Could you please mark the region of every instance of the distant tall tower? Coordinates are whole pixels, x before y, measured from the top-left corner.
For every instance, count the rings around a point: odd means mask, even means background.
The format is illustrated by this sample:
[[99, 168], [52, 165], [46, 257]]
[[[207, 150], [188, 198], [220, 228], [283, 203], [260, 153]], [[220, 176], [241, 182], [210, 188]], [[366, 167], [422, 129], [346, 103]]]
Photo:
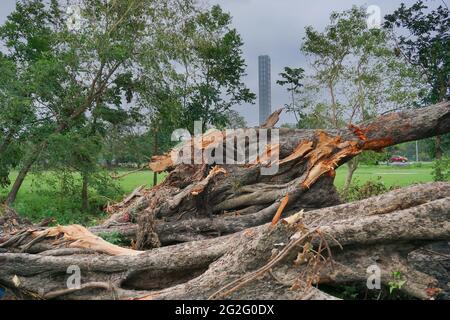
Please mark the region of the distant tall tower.
[[260, 125], [264, 123], [271, 114], [271, 66], [270, 57], [267, 55], [262, 55], [258, 57], [259, 69], [259, 121]]

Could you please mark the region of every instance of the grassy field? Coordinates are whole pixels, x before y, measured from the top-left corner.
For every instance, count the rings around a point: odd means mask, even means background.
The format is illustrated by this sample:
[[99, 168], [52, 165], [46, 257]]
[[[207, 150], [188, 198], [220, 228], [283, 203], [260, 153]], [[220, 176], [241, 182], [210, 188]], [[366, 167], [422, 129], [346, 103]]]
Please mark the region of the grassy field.
[[[389, 166], [385, 165], [373, 166], [361, 165], [354, 174], [353, 181], [359, 184], [362, 184], [370, 180], [377, 180], [379, 176], [381, 180], [387, 187], [396, 186], [406, 186], [417, 183], [429, 182], [433, 181], [432, 173], [432, 163], [419, 165], [412, 165], [403, 167], [397, 166]], [[341, 188], [344, 184], [347, 172], [347, 166], [343, 164], [337, 171], [335, 182], [336, 188]]]
[[[121, 187], [126, 194], [131, 192], [137, 187], [141, 185], [145, 185], [145, 186], [149, 187], [153, 185], [153, 172], [149, 171], [143, 171], [139, 172], [132, 173], [118, 180]], [[158, 183], [164, 180], [165, 174], [158, 174]], [[127, 172], [125, 171], [119, 173], [122, 174]]]
[[[53, 189], [41, 182], [49, 175], [54, 174], [48, 172], [44, 173], [28, 175], [19, 193], [14, 207], [20, 214], [29, 218], [35, 221], [39, 221], [46, 218], [56, 217], [58, 223], [64, 224], [73, 223], [94, 224], [104, 217], [101, 212], [101, 204], [110, 201], [118, 201], [137, 187], [141, 185], [151, 186], [153, 179], [153, 173], [149, 171], [143, 171], [130, 174], [116, 181], [120, 187], [121, 192], [115, 194], [114, 199], [101, 198], [92, 194], [91, 200], [97, 204], [96, 209], [90, 214], [81, 213], [79, 207], [79, 202], [68, 198], [62, 193], [55, 194], [48, 191]], [[360, 186], [370, 180], [376, 180], [380, 179], [384, 183], [386, 187], [397, 186], [407, 186], [415, 183], [428, 182], [433, 181], [431, 173], [432, 169], [431, 164], [423, 164], [419, 166], [396, 167], [383, 165], [377, 166], [360, 166], [355, 173], [353, 182]], [[341, 189], [344, 183], [348, 167], [344, 165], [337, 170], [335, 185]], [[8, 191], [7, 189], [0, 189], [0, 197], [5, 197]], [[158, 177], [158, 181], [162, 181], [165, 175], [161, 173]], [[15, 179], [16, 173], [11, 174], [11, 180]], [[120, 175], [128, 171], [120, 171]]]
[[[124, 195], [132, 191], [137, 187], [141, 185], [152, 186], [153, 182], [153, 172], [149, 171], [141, 171], [128, 174], [124, 177], [117, 180], [124, 193]], [[46, 188], [46, 184], [42, 185], [40, 182], [52, 173], [45, 172], [47, 173], [32, 174], [34, 173], [29, 174], [25, 180], [19, 192], [18, 196], [18, 200], [31, 197], [35, 194], [37, 190], [42, 188]], [[0, 195], [4, 197], [7, 193], [8, 189], [0, 189]], [[14, 181], [18, 173], [14, 172], [10, 176], [11, 181]], [[163, 180], [165, 175], [160, 173], [158, 176], [158, 182]], [[117, 175], [121, 175], [128, 172], [127, 170], [121, 170]]]

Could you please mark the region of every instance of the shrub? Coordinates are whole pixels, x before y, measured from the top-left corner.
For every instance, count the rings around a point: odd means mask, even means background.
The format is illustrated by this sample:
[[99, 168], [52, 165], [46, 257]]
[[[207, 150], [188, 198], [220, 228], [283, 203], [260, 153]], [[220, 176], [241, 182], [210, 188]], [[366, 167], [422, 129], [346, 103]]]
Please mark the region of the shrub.
[[363, 151], [358, 157], [359, 160], [361, 164], [370, 165], [377, 165], [381, 162], [383, 161], [387, 161], [389, 155], [385, 152], [365, 151]]
[[358, 180], [354, 180], [348, 191], [345, 197], [341, 191], [341, 197], [343, 201], [347, 202], [360, 200], [383, 194], [399, 187], [396, 186], [386, 187], [382, 180], [380, 176], [375, 180], [370, 180], [364, 183], [365, 184], [360, 184]]
[[99, 236], [106, 241], [112, 244], [119, 245], [130, 245], [127, 242], [120, 233], [116, 232], [111, 232], [113, 233], [100, 233]]

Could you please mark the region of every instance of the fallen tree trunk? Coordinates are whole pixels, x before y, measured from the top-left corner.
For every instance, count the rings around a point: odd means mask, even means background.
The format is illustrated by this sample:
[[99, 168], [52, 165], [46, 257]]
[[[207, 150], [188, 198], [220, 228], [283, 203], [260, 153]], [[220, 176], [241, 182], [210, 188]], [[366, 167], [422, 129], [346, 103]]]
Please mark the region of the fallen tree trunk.
[[[252, 129], [233, 132], [212, 131], [185, 143], [184, 147], [176, 149], [167, 155], [155, 157], [149, 167], [157, 171], [168, 170], [169, 174], [163, 183], [149, 190], [140, 190], [139, 195], [118, 206], [109, 208], [113, 215], [103, 226], [107, 227], [119, 223], [137, 223], [137, 248], [142, 250], [169, 244], [214, 237], [270, 221], [285, 198], [286, 202], [283, 212], [285, 216], [303, 209], [308, 210], [332, 206], [341, 203], [333, 183], [336, 168], [366, 150], [378, 150], [399, 143], [450, 132], [450, 101], [430, 107], [385, 115], [368, 122], [340, 130], [304, 130], [279, 128], [279, 142], [270, 141], [263, 147], [259, 146], [259, 153], [251, 164], [251, 151], [257, 150], [260, 140], [247, 138], [265, 135], [267, 129]], [[204, 155], [199, 164], [173, 163], [173, 156], [185, 151], [186, 144], [194, 159], [196, 149]], [[238, 158], [240, 140], [244, 142], [247, 163], [239, 165], [227, 163]], [[268, 166], [279, 167], [275, 174], [265, 175], [261, 174]], [[229, 161], [221, 165], [217, 161], [224, 158]], [[212, 153], [216, 162], [211, 162]]]
[[[248, 215], [217, 217], [213, 219], [207, 218], [193, 219], [171, 222], [161, 222], [156, 224], [155, 229], [163, 245], [169, 245], [175, 242], [186, 242], [185, 239], [199, 240], [206, 239], [205, 234], [228, 234], [237, 232], [269, 222], [272, 218], [272, 215], [263, 215], [249, 214]], [[352, 204], [348, 204], [344, 206], [345, 210], [362, 210], [374, 214], [392, 211], [406, 208], [425, 203], [431, 199], [435, 200], [445, 197], [450, 196], [450, 190], [444, 185], [436, 184], [437, 187], [429, 188], [429, 184], [425, 184], [404, 189], [397, 189], [382, 197], [375, 197], [369, 201], [365, 201]], [[88, 229], [95, 234], [105, 236], [112, 234], [120, 234], [124, 240], [130, 241], [136, 238], [138, 225], [131, 222], [117, 222], [119, 223], [104, 224]], [[327, 212], [326, 217], [330, 223], [336, 219], [340, 218], [335, 216], [340, 207], [331, 207], [329, 212], [324, 208], [322, 212]], [[326, 195], [320, 193], [315, 195], [325, 197]], [[364, 207], [360, 206], [364, 203]]]
[[[149, 166], [157, 171], [170, 171], [163, 184], [147, 190], [139, 188], [122, 202], [108, 207], [111, 217], [101, 225], [88, 230], [80, 226], [55, 227], [49, 228], [33, 226], [0, 235], [0, 282], [18, 297], [88, 299], [130, 298], [137, 299], [221, 299], [225, 298], [256, 299], [329, 299], [333, 297], [319, 290], [322, 284], [333, 285], [367, 279], [367, 267], [375, 264], [381, 269], [381, 283], [388, 286], [397, 280], [397, 287], [415, 297], [423, 299], [448, 294], [448, 271], [435, 271], [448, 262], [450, 195], [450, 185], [445, 183], [421, 185], [393, 191], [385, 195], [353, 203], [339, 205], [339, 197], [333, 185], [334, 169], [365, 150], [376, 150], [399, 143], [450, 132], [450, 102], [427, 108], [382, 116], [370, 122], [340, 130], [304, 130], [280, 129], [278, 142], [275, 129], [271, 131], [269, 142], [260, 150], [253, 163], [233, 164], [212, 163], [203, 158], [199, 164], [174, 163], [171, 155], [157, 156]], [[184, 143], [191, 149], [199, 149], [215, 156], [228, 146], [224, 142], [230, 136], [227, 132], [213, 131]], [[96, 235], [119, 234], [131, 241], [131, 248], [124, 248], [108, 243]], [[82, 285], [74, 288], [65, 286], [70, 265], [81, 269]], [[245, 130], [233, 134], [232, 155], [237, 158], [239, 139], [249, 135]], [[255, 141], [244, 139], [245, 153], [255, 149]], [[262, 175], [262, 169], [278, 166], [278, 171], [271, 175]], [[263, 136], [265, 129], [254, 129], [256, 137]], [[401, 274], [401, 279], [392, 279], [392, 273]]]
[[[432, 183], [393, 191], [384, 195], [352, 203], [295, 214], [274, 225], [268, 224], [247, 229], [232, 235], [162, 247], [144, 252], [130, 250], [117, 252], [80, 242], [80, 238], [73, 234], [71, 239], [60, 229], [61, 234], [47, 233], [48, 237], [38, 239], [42, 232], [55, 229], [29, 228], [26, 237], [19, 236], [13, 241], [3, 239], [1, 246], [5, 253], [0, 253], [0, 283], [9, 288], [19, 297], [28, 298], [113, 299], [202, 299], [211, 298], [268, 299], [333, 298], [320, 290], [322, 284], [334, 284], [365, 281], [368, 275], [365, 269], [374, 264], [381, 269], [381, 282], [387, 286], [392, 280], [392, 272], [399, 272], [405, 284], [400, 289], [415, 297], [423, 299], [449, 293], [448, 279], [437, 279], [430, 265], [450, 260], [447, 252], [426, 253], [429, 246], [450, 239], [450, 183]], [[66, 288], [68, 267], [74, 265], [81, 270], [81, 286], [77, 288]], [[422, 253], [428, 260], [425, 265], [416, 257]]]

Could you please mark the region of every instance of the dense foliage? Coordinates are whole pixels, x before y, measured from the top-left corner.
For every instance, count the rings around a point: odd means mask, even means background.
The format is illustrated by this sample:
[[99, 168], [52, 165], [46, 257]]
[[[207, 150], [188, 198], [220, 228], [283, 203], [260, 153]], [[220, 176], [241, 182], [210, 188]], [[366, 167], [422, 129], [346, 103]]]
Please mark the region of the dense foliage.
[[171, 147], [170, 134], [175, 128], [191, 128], [194, 120], [201, 120], [205, 125], [230, 126], [242, 120], [233, 113], [232, 106], [242, 101], [252, 102], [254, 96], [241, 81], [245, 68], [241, 50], [242, 42], [240, 35], [231, 26], [231, 17], [218, 6], [202, 7], [195, 0], [181, 1], [130, 0], [118, 1], [96, 0], [72, 0], [65, 2], [54, 0], [20, 0], [0, 29], [0, 186], [9, 192], [5, 197], [6, 204], [13, 204], [21, 187], [30, 171], [52, 171], [52, 185], [83, 212], [91, 212], [107, 201], [96, 201], [96, 195], [114, 198], [115, 183], [105, 168], [110, 169], [123, 164], [141, 166], [155, 153], [163, 152]]

